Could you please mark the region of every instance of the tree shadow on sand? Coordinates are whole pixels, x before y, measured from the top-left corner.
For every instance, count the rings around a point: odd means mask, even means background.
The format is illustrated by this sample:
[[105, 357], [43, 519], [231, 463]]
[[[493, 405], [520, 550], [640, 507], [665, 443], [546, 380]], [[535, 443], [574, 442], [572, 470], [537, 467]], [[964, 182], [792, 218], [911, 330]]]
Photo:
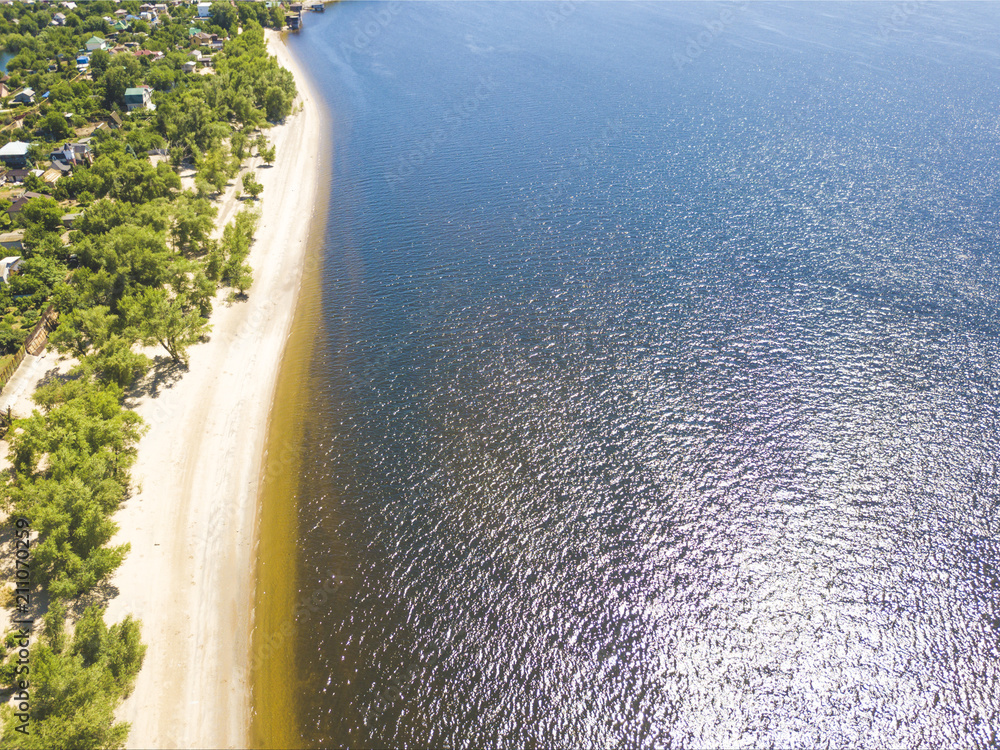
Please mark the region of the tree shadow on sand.
[[187, 364], [178, 362], [167, 356], [159, 355], [153, 358], [153, 363], [149, 370], [142, 378], [137, 381], [127, 393], [125, 399], [126, 408], [134, 408], [139, 400], [146, 397], [157, 398], [162, 390], [171, 388], [188, 370]]
[[76, 380], [84, 376], [82, 372], [76, 371], [75, 367], [68, 372], [62, 372], [58, 366], [51, 368], [44, 373], [37, 383], [37, 387], [45, 386], [56, 383], [65, 383]]

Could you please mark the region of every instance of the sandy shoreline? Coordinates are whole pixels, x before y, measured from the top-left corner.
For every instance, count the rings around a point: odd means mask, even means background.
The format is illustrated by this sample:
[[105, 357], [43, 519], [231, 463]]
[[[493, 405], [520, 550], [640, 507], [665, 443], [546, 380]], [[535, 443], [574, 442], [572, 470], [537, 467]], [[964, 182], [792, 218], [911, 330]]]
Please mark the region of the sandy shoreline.
[[[246, 302], [215, 305], [210, 342], [191, 347], [189, 370], [163, 379], [133, 405], [149, 426], [132, 475], [137, 490], [115, 517], [121, 528], [113, 543], [131, 542], [131, 552], [111, 582], [119, 590], [108, 606], [108, 621], [118, 621], [129, 612], [143, 621], [143, 640], [150, 646], [132, 696], [122, 705], [118, 717], [133, 724], [127, 747], [246, 747], [249, 740], [250, 712], [249, 644], [253, 596], [254, 540], [260, 471], [277, 373], [296, 306], [312, 215], [321, 196], [322, 114], [313, 90], [276, 32], [267, 32], [269, 49], [294, 74], [299, 91], [294, 115], [267, 133], [277, 148], [276, 166], [255, 169], [262, 184], [262, 218], [249, 259], [256, 279]], [[239, 206], [231, 195], [220, 204], [220, 219], [228, 219]]]

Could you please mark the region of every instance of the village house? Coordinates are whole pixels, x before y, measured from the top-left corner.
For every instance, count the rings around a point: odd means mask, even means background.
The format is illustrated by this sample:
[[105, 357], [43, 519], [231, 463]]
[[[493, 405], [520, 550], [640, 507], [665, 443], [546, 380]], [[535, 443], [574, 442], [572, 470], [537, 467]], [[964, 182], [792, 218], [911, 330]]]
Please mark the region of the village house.
[[[22, 256], [9, 256], [0, 260], [0, 276], [4, 283], [9, 283], [9, 276], [18, 272], [23, 262]], [[1, 236], [7, 238], [14, 232]], [[23, 231], [21, 234], [21, 240], [23, 240]]]
[[91, 138], [89, 137], [69, 145], [75, 156], [77, 164], [90, 164], [93, 159], [93, 151], [90, 145]]
[[197, 13], [199, 18], [206, 18], [210, 16], [211, 8], [211, 3], [207, 2], [199, 2], [197, 5]]
[[66, 15], [60, 12], [56, 12], [53, 16], [51, 23], [57, 26], [65, 26], [66, 20]]
[[23, 241], [25, 230], [20, 229], [0, 234], [0, 246], [8, 251], [21, 252], [24, 250]]
[[155, 109], [155, 107], [151, 102], [151, 97], [152, 89], [148, 86], [142, 86], [125, 89], [124, 103], [129, 113], [137, 109]]
[[49, 155], [49, 160], [53, 162], [74, 163], [75, 161], [75, 156], [68, 144], [66, 144], [53, 150]]
[[11, 169], [6, 172], [5, 177], [6, 183], [15, 184], [23, 183], [31, 172], [28, 168], [18, 168], [14, 169]]
[[30, 144], [19, 141], [15, 141], [7, 144], [0, 148], [0, 160], [13, 169], [24, 168], [29, 164], [28, 151]]
[[34, 103], [34, 99], [35, 93], [33, 89], [29, 88], [24, 88], [13, 97], [12, 104], [17, 105], [29, 105]]
[[193, 46], [202, 47], [210, 47], [213, 43], [218, 41], [218, 36], [214, 34], [209, 34], [205, 32], [199, 32], [189, 37]]
[[89, 53], [99, 49], [103, 50], [106, 49], [107, 45], [106, 41], [102, 38], [93, 35], [85, 44], [86, 49]]
[[192, 60], [183, 63], [182, 68], [183, 72], [188, 73], [193, 73], [197, 67], [197, 63]]
[[44, 197], [42, 194], [29, 191], [25, 191], [25, 192], [13, 199], [11, 207], [8, 210], [9, 215], [13, 218], [29, 201], [35, 198]]
[[45, 170], [41, 176], [41, 180], [47, 185], [54, 186], [59, 179], [63, 176], [63, 172], [56, 168], [50, 167], [49, 169]]
[[50, 161], [63, 163], [73, 165], [91, 164], [93, 157], [92, 150], [89, 143], [84, 141], [73, 143], [67, 143], [51, 152], [49, 156]]

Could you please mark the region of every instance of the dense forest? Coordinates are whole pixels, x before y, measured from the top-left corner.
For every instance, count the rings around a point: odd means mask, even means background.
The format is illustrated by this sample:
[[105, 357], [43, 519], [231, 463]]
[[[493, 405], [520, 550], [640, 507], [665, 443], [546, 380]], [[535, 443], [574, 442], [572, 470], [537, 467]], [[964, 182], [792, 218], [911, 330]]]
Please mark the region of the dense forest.
[[[285, 10], [275, 2], [213, 3], [209, 18], [197, 18], [195, 5], [170, 5], [167, 13], [150, 13], [134, 0], [122, 2], [81, 2], [75, 8], [17, 3], [0, 7], [0, 45], [9, 55], [0, 144], [27, 143], [30, 173], [13, 189], [0, 190], [0, 232], [22, 231], [23, 261], [16, 274], [0, 284], [0, 354], [16, 352], [44, 309], [51, 305], [59, 318], [49, 342], [77, 362], [69, 374], [37, 389], [33, 414], [6, 427], [11, 468], [3, 474], [2, 497], [10, 533], [30, 550], [33, 608], [44, 621], [30, 635], [30, 673], [18, 659], [24, 637], [11, 630], [0, 647], [0, 696], [16, 700], [2, 707], [2, 747], [120, 747], [127, 740], [128, 725], [114, 722], [114, 708], [130, 691], [145, 651], [138, 622], [130, 618], [108, 627], [99, 591], [130, 550], [126, 546], [108, 546], [118, 527], [111, 517], [131, 492], [130, 470], [143, 429], [141, 419], [123, 405], [127, 394], [154, 364], [141, 348], [157, 345], [178, 365], [186, 363], [187, 349], [207, 334], [213, 304], [221, 292], [238, 301], [253, 283], [247, 259], [260, 212], [246, 207], [217, 235], [215, 200], [239, 174], [244, 160], [256, 154], [269, 163], [277, 157], [266, 136], [267, 127], [289, 115], [296, 92], [292, 76], [267, 54], [262, 26], [282, 26]], [[53, 182], [40, 177], [55, 149], [83, 139], [87, 156]], [[125, 92], [148, 85], [151, 106], [126, 111]], [[254, 205], [262, 187], [250, 171], [235, 183]], [[18, 714], [16, 699], [22, 689], [30, 690], [30, 718]], [[12, 99], [24, 88], [35, 93], [35, 101], [17, 107]], [[184, 190], [178, 170], [193, 170], [194, 186]], [[6, 606], [14, 607], [14, 592], [8, 589]], [[95, 37], [105, 48], [87, 49]]]

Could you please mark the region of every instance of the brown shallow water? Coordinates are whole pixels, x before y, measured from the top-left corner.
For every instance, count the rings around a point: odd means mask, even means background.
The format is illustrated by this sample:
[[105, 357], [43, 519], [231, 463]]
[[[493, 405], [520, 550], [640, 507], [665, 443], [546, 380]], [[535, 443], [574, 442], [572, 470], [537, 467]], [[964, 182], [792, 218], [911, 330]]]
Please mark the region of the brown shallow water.
[[297, 584], [298, 535], [298, 500], [303, 474], [303, 453], [307, 448], [314, 414], [311, 385], [314, 347], [324, 328], [321, 305], [322, 229], [326, 220], [325, 195], [312, 219], [299, 299], [280, 369], [268, 427], [267, 454], [263, 462], [259, 506], [255, 579], [254, 622], [251, 644], [251, 747], [280, 749], [300, 746], [298, 700], [292, 688], [297, 670], [295, 645], [299, 629], [328, 595], [323, 589], [302, 595]]

